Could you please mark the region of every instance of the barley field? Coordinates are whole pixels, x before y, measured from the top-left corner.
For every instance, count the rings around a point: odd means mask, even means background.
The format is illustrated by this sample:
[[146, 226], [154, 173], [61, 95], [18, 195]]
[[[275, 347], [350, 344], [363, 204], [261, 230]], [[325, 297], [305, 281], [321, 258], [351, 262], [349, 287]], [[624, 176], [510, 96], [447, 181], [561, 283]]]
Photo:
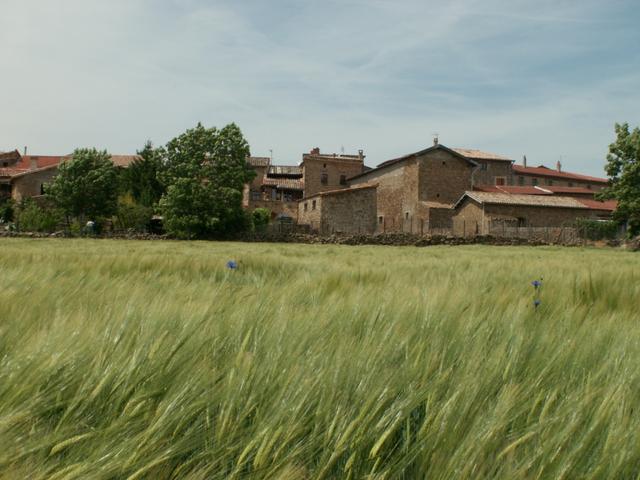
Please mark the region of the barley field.
[[[137, 242], [98, 240], [0, 240], [0, 478], [59, 479], [521, 479], [634, 479], [640, 476], [640, 255], [616, 250], [514, 247], [365, 247], [194, 242]], [[544, 276], [538, 298], [531, 282]], [[238, 270], [227, 269], [228, 260], [238, 261]]]

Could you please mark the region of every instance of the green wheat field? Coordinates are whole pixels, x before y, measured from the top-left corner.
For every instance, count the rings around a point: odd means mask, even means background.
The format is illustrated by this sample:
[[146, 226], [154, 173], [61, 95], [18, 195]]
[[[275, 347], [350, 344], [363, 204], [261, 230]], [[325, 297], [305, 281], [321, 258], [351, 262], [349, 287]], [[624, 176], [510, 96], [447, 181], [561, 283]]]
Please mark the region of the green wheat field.
[[[549, 247], [364, 247], [196, 242], [137, 242], [100, 240], [4, 239], [0, 241], [0, 479], [443, 479], [631, 479], [640, 478], [640, 255], [624, 251]], [[533, 280], [542, 277], [541, 305], [535, 310]], [[226, 268], [228, 259], [240, 262], [236, 272]]]

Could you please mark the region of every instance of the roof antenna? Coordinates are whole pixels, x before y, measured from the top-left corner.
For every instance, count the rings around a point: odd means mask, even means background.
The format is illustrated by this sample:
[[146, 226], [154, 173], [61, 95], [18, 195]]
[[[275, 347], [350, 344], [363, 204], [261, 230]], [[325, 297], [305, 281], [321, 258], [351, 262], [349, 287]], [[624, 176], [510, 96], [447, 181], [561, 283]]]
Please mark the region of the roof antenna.
[[433, 145], [436, 146], [439, 144], [439, 135], [437, 132], [432, 134], [433, 136]]
[[270, 161], [273, 161], [273, 150], [271, 149], [269, 149], [270, 155]]

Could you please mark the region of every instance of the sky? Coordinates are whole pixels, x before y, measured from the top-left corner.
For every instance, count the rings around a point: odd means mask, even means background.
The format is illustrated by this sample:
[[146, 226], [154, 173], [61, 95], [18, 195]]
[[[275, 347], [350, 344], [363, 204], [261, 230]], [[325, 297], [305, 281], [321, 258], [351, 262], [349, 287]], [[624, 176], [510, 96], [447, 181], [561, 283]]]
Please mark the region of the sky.
[[275, 164], [296, 164], [314, 146], [325, 152], [354, 153], [363, 148], [368, 166], [430, 146], [436, 132], [442, 145], [491, 151], [519, 161], [526, 155], [529, 165], [554, 165], [560, 159], [565, 170], [601, 176], [615, 121], [640, 126], [640, 5], [637, 0], [475, 0], [445, 1], [417, 0], [297, 0], [0, 0], [0, 150], [28, 147], [30, 154], [66, 154], [78, 147], [97, 147], [115, 154], [134, 153], [148, 140], [161, 145], [198, 123], [219, 127], [235, 121], [246, 136], [254, 156], [273, 156]]

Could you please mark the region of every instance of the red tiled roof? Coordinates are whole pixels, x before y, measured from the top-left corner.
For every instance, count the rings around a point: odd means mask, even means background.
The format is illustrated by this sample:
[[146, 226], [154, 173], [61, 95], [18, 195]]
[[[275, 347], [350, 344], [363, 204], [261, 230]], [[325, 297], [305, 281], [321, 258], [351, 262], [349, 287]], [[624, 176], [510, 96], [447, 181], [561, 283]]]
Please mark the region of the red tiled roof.
[[265, 177], [263, 180], [263, 185], [274, 186], [279, 189], [292, 190], [304, 190], [304, 183], [303, 179], [295, 178], [271, 178]]
[[111, 159], [115, 166], [119, 167], [123, 167], [125, 168], [131, 165], [135, 161], [143, 159], [140, 155], [111, 155]]
[[535, 195], [511, 194], [496, 192], [487, 192], [467, 191], [456, 204], [454, 208], [461, 204], [464, 198], [468, 197], [481, 204], [491, 204], [510, 205], [540, 207], [553, 207], [566, 208], [587, 209], [587, 206], [579, 202], [576, 198], [550, 195]]
[[589, 209], [596, 210], [607, 211], [612, 212], [616, 210], [617, 206], [617, 201], [614, 200], [600, 201], [593, 199], [576, 198], [576, 200], [588, 207]]
[[474, 191], [487, 192], [495, 192], [513, 194], [536, 195], [550, 195], [553, 193], [533, 186], [501, 186], [493, 185], [491, 186], [478, 186], [474, 187]]
[[472, 149], [456, 148], [451, 148], [456, 152], [468, 158], [480, 160], [492, 160], [512, 162], [513, 160], [503, 156], [488, 152], [484, 152], [479, 150]]
[[569, 193], [578, 194], [588, 194], [593, 195], [594, 191], [585, 187], [579, 187], [557, 186], [545, 186], [541, 187], [536, 187], [542, 189], [549, 191], [553, 193], [560, 193], [571, 194]]
[[570, 179], [588, 182], [601, 183], [605, 184], [609, 182], [607, 179], [583, 175], [570, 172], [560, 171], [543, 166], [535, 167], [526, 167], [519, 165], [513, 165], [514, 174], [527, 175], [548, 177], [565, 179], [572, 180]]
[[372, 184], [365, 184], [360, 186], [354, 187], [350, 187], [342, 189], [337, 189], [328, 191], [320, 192], [314, 194], [304, 198], [300, 201], [319, 196], [325, 196], [338, 194], [349, 193], [356, 191], [373, 188], [377, 188], [378, 184], [374, 183]]

